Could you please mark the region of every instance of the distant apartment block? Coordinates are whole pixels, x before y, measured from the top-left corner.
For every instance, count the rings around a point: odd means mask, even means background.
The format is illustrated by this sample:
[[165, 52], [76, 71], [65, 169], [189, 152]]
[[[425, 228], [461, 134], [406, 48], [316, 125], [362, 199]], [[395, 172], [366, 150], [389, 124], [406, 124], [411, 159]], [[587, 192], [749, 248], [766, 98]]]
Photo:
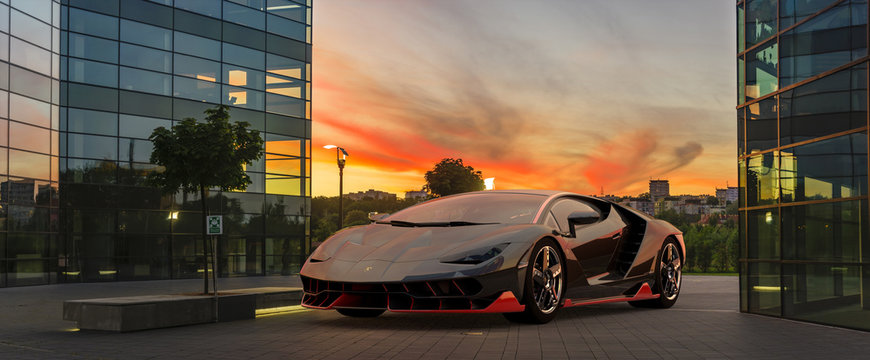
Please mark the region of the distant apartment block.
[[416, 199], [418, 200], [427, 198], [428, 194], [424, 191], [406, 191], [404, 197], [406, 199]]
[[369, 190], [346, 194], [345, 197], [354, 200], [362, 200], [368, 198], [376, 200], [396, 200], [398, 195], [382, 191], [370, 189]]
[[670, 196], [669, 185], [669, 180], [649, 180], [649, 192], [650, 196], [653, 201], [666, 197]]

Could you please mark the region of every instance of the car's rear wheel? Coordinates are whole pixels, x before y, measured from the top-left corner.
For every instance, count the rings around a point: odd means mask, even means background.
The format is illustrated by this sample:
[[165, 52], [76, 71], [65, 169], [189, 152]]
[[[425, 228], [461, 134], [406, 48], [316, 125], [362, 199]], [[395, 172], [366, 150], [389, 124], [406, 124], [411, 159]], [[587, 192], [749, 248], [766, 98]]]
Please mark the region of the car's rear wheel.
[[657, 257], [658, 261], [655, 276], [655, 281], [653, 293], [660, 295], [659, 298], [647, 300], [629, 302], [632, 306], [639, 307], [668, 308], [674, 305], [679, 295], [681, 283], [681, 274], [683, 261], [682, 254], [675, 240], [669, 237], [664, 243]]
[[511, 321], [542, 324], [551, 321], [555, 316], [561, 304], [564, 291], [564, 260], [554, 240], [546, 239], [537, 243], [531, 252], [531, 257], [528, 264], [526, 272], [522, 302], [525, 306], [525, 312], [509, 313], [504, 314], [507, 319]]
[[361, 309], [341, 308], [337, 308], [336, 311], [345, 316], [354, 317], [366, 317], [364, 318], [376, 317], [380, 315], [386, 311], [383, 309]]

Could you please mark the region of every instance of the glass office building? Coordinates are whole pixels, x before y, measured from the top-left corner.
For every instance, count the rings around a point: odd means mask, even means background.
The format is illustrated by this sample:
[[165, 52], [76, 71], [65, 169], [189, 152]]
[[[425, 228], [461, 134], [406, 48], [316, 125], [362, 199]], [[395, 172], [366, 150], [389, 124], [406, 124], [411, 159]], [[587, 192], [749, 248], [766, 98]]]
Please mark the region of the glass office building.
[[738, 134], [740, 233], [742, 240], [740, 274], [741, 311], [866, 330], [870, 330], [870, 241], [868, 237], [868, 109], [868, 8], [866, 0], [737, 0]]
[[155, 127], [167, 127], [186, 117], [204, 118], [203, 111], [222, 103], [231, 107], [231, 120], [248, 122], [266, 139], [264, 158], [245, 167], [253, 182], [245, 192], [209, 192], [209, 212], [224, 215], [224, 234], [218, 238], [218, 269], [222, 276], [289, 274], [298, 271], [308, 251], [308, 221], [310, 202], [310, 127], [311, 0], [0, 0], [0, 287], [54, 283], [202, 277], [202, 215], [197, 194], [164, 195], [144, 183], [145, 176], [156, 167], [149, 163], [151, 144], [147, 139]]

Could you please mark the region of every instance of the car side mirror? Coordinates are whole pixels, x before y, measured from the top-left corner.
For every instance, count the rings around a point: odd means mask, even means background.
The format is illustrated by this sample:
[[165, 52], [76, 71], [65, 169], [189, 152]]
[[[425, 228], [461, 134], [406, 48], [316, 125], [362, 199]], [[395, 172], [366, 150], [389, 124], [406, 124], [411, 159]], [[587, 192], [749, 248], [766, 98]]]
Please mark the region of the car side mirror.
[[387, 213], [369, 212], [368, 215], [368, 219], [372, 222], [380, 221], [381, 220], [389, 216], [391, 214]]
[[591, 224], [596, 222], [600, 219], [600, 215], [598, 212], [591, 210], [587, 210], [585, 211], [576, 211], [571, 213], [568, 217], [569, 230], [572, 237], [576, 237], [576, 232], [575, 227], [578, 225], [582, 225]]

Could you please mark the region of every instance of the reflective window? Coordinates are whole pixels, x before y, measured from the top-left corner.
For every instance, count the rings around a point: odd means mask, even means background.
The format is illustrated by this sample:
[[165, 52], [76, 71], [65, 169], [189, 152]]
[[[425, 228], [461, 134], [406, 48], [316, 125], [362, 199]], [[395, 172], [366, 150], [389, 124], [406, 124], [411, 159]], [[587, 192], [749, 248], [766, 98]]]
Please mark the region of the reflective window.
[[47, 23], [52, 23], [52, 4], [51, 0], [13, 0], [11, 4], [13, 7], [39, 19]]
[[267, 133], [265, 137], [265, 152], [267, 153], [279, 155], [300, 157], [302, 153], [303, 140], [301, 139], [285, 136]]
[[4, 62], [0, 62], [0, 89], [8, 89], [9, 87], [9, 66], [8, 64]]
[[866, 135], [862, 133], [844, 136], [812, 143], [782, 150], [781, 155], [780, 172], [783, 202], [817, 200], [859, 196], [866, 195], [865, 191], [867, 187], [867, 142]]
[[78, 132], [92, 134], [97, 134], [114, 136], [118, 134], [118, 115], [114, 113], [89, 110], [69, 108], [67, 112], [67, 125], [66, 129], [71, 132]]
[[175, 55], [174, 62], [175, 65], [174, 70], [175, 75], [181, 75], [195, 78], [200, 80], [212, 82], [220, 82], [221, 67], [220, 63], [195, 57], [180, 55]]
[[68, 64], [68, 77], [69, 81], [79, 82], [110, 87], [118, 87], [118, 66], [92, 61], [70, 58]]
[[292, 175], [297, 176], [301, 176], [302, 159], [272, 154], [266, 154], [265, 157], [266, 172], [272, 174]]
[[737, 136], [738, 152], [738, 156], [746, 155], [745, 146], [744, 130], [745, 122], [745, 108], [737, 109]]
[[780, 29], [784, 29], [825, 8], [837, 0], [781, 0], [779, 5], [780, 9]]
[[779, 218], [777, 208], [772, 208], [768, 209], [754, 210], [747, 212], [748, 227], [747, 232], [749, 248], [748, 255], [750, 259], [780, 259], [780, 253]]
[[789, 318], [803, 320], [866, 330], [870, 329], [870, 325], [867, 321], [870, 311], [866, 305], [867, 279], [868, 270], [866, 266], [842, 264], [783, 264], [783, 281], [790, 286], [783, 287], [783, 315]]
[[219, 18], [221, 17], [221, 2], [213, 0], [175, 0], [175, 8], [183, 9], [209, 16]]
[[122, 19], [121, 22], [121, 35], [120, 39], [124, 41], [166, 50], [172, 50], [172, 30], [159, 27]]
[[223, 104], [258, 110], [264, 110], [264, 92], [228, 86], [223, 86]]
[[744, 5], [740, 4], [737, 8], [737, 52], [739, 53], [745, 51], [745, 20]]
[[13, 121], [9, 123], [9, 143], [10, 147], [42, 153], [50, 153], [50, 133], [48, 129], [31, 126]]
[[737, 72], [738, 76], [737, 81], [738, 86], [737, 91], [738, 105], [744, 103], [746, 99], [745, 96], [745, 63], [742, 55], [738, 59], [737, 68]]
[[171, 124], [170, 121], [163, 119], [148, 117], [120, 114], [120, 136], [145, 139], [150, 136], [154, 129], [161, 127], [170, 128]]
[[774, 40], [751, 51], [747, 54], [745, 66], [745, 95], [747, 100], [755, 99], [778, 90], [777, 72], [778, 60], [778, 45]]
[[46, 49], [51, 49], [51, 26], [15, 10], [12, 10], [11, 19], [11, 34], [19, 38], [27, 41]]
[[[0, 31], [2, 31], [8, 33], [9, 31], [9, 7], [5, 5], [0, 5]], [[1, 272], [3, 270], [1, 269], [0, 269]]]
[[265, 62], [265, 54], [261, 51], [248, 48], [227, 43], [223, 43], [223, 61], [226, 62], [251, 68], [262, 68]]
[[228, 64], [223, 64], [223, 82], [230, 85], [250, 88], [258, 90], [264, 90], [267, 79], [265, 77], [263, 72]]
[[119, 140], [121, 161], [136, 162], [148, 163], [153, 150], [153, 145], [151, 141], [145, 140], [120, 138]]
[[777, 0], [747, 0], [746, 5], [745, 20], [746, 28], [745, 32], [746, 42], [746, 48], [750, 47], [774, 35], [777, 31], [777, 26], [776, 22], [777, 16]]
[[0, 90], [0, 117], [4, 118], [8, 118], [9, 114], [8, 108], [9, 108], [8, 92]]
[[266, 77], [267, 87], [267, 92], [280, 95], [299, 98], [306, 98], [306, 93], [305, 89], [306, 83], [303, 81], [274, 75], [270, 75]]
[[100, 136], [76, 134], [71, 133], [67, 135], [67, 152], [66, 156], [73, 157], [98, 159], [117, 160], [118, 148], [117, 138]]
[[267, 0], [267, 13], [276, 15], [300, 22], [305, 23], [306, 21], [306, 7], [290, 1], [288, 0]]
[[9, 116], [11, 119], [36, 125], [44, 127], [51, 127], [51, 106], [47, 103], [11, 93], [9, 95]]
[[839, 132], [861, 127], [866, 125], [867, 107], [866, 91], [867, 87], [866, 72], [866, 63], [819, 79], [782, 93], [780, 102], [781, 106], [780, 130], [781, 146]]
[[781, 263], [762, 262], [760, 263], [749, 263], [746, 282], [748, 291], [747, 298], [749, 312], [778, 316], [782, 315], [781, 303], [782, 291], [780, 274], [781, 272]]
[[302, 195], [301, 184], [301, 179], [288, 176], [274, 175], [266, 174], [265, 187], [266, 193], [271, 194], [300, 196]]
[[69, 33], [69, 55], [82, 58], [86, 58], [105, 62], [118, 63], [118, 43], [114, 41], [97, 38], [79, 34]]
[[265, 13], [245, 6], [238, 5], [228, 2], [223, 2], [223, 16], [224, 20], [229, 21], [262, 30], [265, 28]]
[[151, 48], [123, 43], [120, 46], [120, 63], [124, 65], [162, 72], [171, 72], [172, 66], [172, 53]]
[[778, 165], [778, 157], [773, 153], [765, 153], [765, 154], [748, 157], [746, 186], [747, 188], [747, 206], [769, 205], [777, 203], [779, 196]]
[[173, 96], [214, 103], [220, 103], [220, 88], [218, 84], [210, 81], [205, 81], [183, 77], [176, 76], [174, 79], [174, 87]]
[[10, 36], [6, 34], [0, 33], [0, 60], [5, 61], [9, 61], [9, 42]]
[[211, 39], [176, 31], [174, 35], [175, 47], [174, 51], [177, 52], [201, 57], [211, 59], [219, 59], [221, 55], [221, 49], [220, 42]]
[[51, 76], [51, 55], [50, 51], [42, 49], [12, 37], [11, 42], [11, 61], [16, 64], [23, 66], [30, 69]]
[[9, 174], [15, 176], [39, 179], [49, 179], [50, 175], [50, 156], [23, 151], [9, 149]]
[[746, 189], [747, 167], [747, 159], [738, 160], [738, 208], [746, 207], [746, 202], [745, 195]]
[[306, 25], [280, 17], [272, 15], [269, 15], [268, 20], [268, 31], [276, 34], [301, 41], [306, 41]]
[[93, 12], [81, 10], [74, 8], [69, 8], [69, 30], [72, 31], [114, 39], [118, 40], [118, 29], [119, 19], [115, 17], [99, 14]]
[[857, 59], [866, 55], [866, 41], [867, 9], [866, 2], [851, 2], [847, 1], [834, 8], [783, 34], [780, 39], [780, 54], [781, 58], [780, 81], [780, 86], [784, 87]]
[[267, 54], [267, 72], [278, 75], [300, 79], [304, 79], [306, 78], [304, 73], [305, 63], [301, 61], [280, 56], [272, 54]]
[[866, 200], [824, 203], [782, 207], [783, 259], [796, 260], [828, 261], [839, 262], [861, 262], [861, 252], [862, 246], [868, 246], [867, 231]]
[[171, 79], [170, 75], [149, 71], [130, 68], [125, 67], [121, 67], [120, 74], [120, 88], [128, 90], [132, 90], [158, 94], [163, 95], [171, 95]]
[[15, 66], [10, 66], [10, 89], [15, 92], [26, 95], [46, 101], [51, 101], [51, 82], [50, 78]]
[[303, 100], [277, 95], [267, 94], [266, 99], [266, 110], [268, 112], [297, 117], [305, 117], [305, 103]]
[[747, 148], [750, 152], [756, 152], [777, 147], [777, 100], [775, 96], [753, 104], [747, 106], [747, 119], [746, 123], [747, 129]]
[[108, 183], [116, 183], [116, 178], [117, 166], [114, 161], [77, 159], [71, 158], [67, 160], [67, 169], [61, 169], [61, 177], [65, 182], [80, 183], [93, 183], [97, 184]]

